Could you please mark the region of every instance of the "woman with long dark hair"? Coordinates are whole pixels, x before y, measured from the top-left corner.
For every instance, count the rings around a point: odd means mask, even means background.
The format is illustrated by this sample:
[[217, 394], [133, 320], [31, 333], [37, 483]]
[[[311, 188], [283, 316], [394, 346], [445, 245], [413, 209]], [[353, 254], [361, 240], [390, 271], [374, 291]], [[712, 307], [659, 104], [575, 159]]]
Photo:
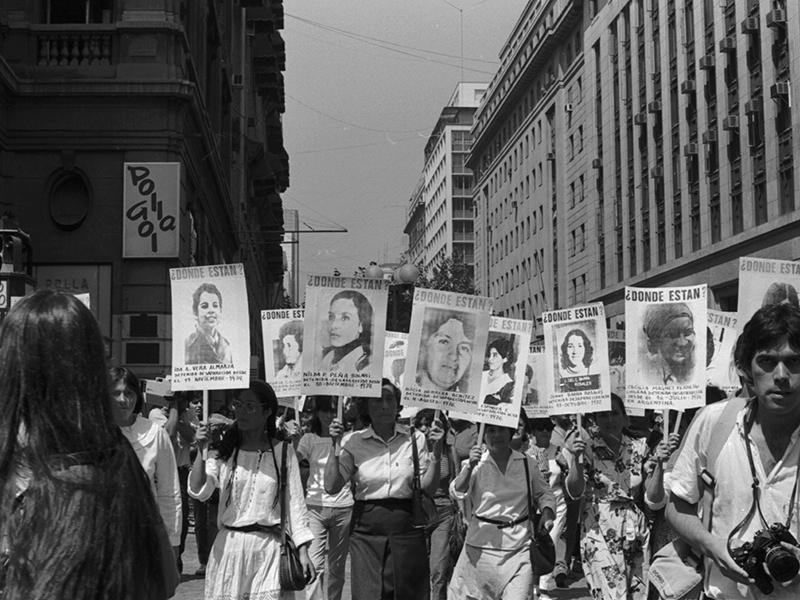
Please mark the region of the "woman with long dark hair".
[[39, 291], [16, 304], [0, 325], [0, 455], [0, 594], [6, 600], [41, 600], [57, 598], [75, 600], [159, 600], [172, 596], [178, 580], [164, 528], [147, 478], [133, 450], [113, 420], [106, 373], [104, 344], [94, 316], [75, 296], [49, 291]]
[[[275, 416], [277, 411], [277, 399], [271, 387], [263, 381], [252, 379], [247, 390], [241, 390], [234, 404], [236, 421], [225, 432], [219, 442], [211, 449], [209, 458], [204, 461], [203, 450], [208, 440], [205, 425], [197, 430], [198, 453], [190, 474], [189, 495], [200, 500], [208, 500], [216, 488], [220, 489], [218, 520], [219, 529], [206, 567], [205, 600], [240, 600], [258, 598], [282, 598], [279, 580], [281, 493], [280, 477], [283, 443], [276, 438]], [[290, 443], [287, 452], [287, 495], [286, 499], [287, 530], [298, 547], [308, 582], [314, 578], [314, 569], [308, 557], [308, 544], [314, 536], [309, 528], [297, 458]]]
[[322, 368], [326, 371], [340, 371], [351, 372], [362, 371], [368, 367], [371, 361], [371, 344], [373, 313], [372, 305], [364, 295], [354, 290], [342, 290], [333, 296], [330, 303], [327, 326], [330, 345], [323, 349]]

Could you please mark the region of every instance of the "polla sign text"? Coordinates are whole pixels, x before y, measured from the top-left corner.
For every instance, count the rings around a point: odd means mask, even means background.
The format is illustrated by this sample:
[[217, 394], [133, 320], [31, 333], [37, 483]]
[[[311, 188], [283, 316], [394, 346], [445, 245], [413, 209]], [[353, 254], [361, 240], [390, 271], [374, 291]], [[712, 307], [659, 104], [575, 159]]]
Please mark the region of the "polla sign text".
[[179, 228], [178, 223], [180, 192], [180, 163], [123, 163], [123, 258], [154, 258], [177, 257], [179, 250]]

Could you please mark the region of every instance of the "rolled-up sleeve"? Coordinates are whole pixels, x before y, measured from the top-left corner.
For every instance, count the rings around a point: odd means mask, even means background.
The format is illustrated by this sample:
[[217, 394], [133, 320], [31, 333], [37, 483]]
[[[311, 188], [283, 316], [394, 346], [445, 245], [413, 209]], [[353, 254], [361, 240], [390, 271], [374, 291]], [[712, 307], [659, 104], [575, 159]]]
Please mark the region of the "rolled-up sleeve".
[[209, 457], [205, 462], [206, 479], [204, 484], [201, 489], [196, 491], [191, 488], [191, 471], [189, 477], [188, 492], [189, 496], [203, 502], [207, 501], [212, 495], [214, 491], [219, 485], [220, 461], [216, 458]]
[[300, 476], [297, 456], [290, 444], [287, 450], [287, 475], [288, 479], [287, 486], [288, 492], [287, 505], [287, 519], [292, 539], [297, 546], [310, 542], [314, 537], [309, 525], [309, 518]]
[[165, 525], [172, 546], [179, 546], [182, 523], [181, 491], [177, 466], [171, 441], [165, 430], [158, 428], [156, 435], [156, 466], [154, 476], [154, 483], [158, 508]]

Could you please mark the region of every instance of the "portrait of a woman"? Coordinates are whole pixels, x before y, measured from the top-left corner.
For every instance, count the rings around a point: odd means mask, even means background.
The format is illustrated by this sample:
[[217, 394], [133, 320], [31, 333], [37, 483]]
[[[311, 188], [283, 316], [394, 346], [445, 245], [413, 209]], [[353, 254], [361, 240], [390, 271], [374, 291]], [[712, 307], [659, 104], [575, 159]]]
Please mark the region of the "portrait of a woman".
[[561, 377], [573, 377], [593, 374], [594, 347], [591, 341], [587, 334], [580, 328], [575, 328], [568, 331], [560, 347], [560, 360], [559, 371]]
[[219, 328], [222, 316], [222, 295], [218, 288], [212, 283], [204, 282], [195, 291], [192, 296], [192, 309], [196, 321], [195, 331], [185, 339], [185, 364], [229, 364], [233, 362], [231, 350], [229, 341], [220, 333]]
[[332, 297], [328, 313], [327, 332], [330, 345], [324, 348], [321, 368], [325, 371], [359, 372], [367, 369], [371, 361], [371, 342], [373, 315], [372, 305], [363, 294], [352, 290], [342, 290]]
[[487, 370], [482, 372], [481, 390], [484, 397], [484, 405], [494, 405], [511, 402], [514, 386], [514, 382], [509, 373], [514, 367], [513, 346], [510, 340], [501, 337], [493, 340], [487, 345], [486, 358]]

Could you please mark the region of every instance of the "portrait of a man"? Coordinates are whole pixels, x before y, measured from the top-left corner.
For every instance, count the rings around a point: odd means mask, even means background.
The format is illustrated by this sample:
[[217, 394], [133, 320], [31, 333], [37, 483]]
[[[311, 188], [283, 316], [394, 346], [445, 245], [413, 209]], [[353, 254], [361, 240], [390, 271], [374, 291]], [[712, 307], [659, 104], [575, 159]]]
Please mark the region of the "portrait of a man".
[[299, 320], [293, 320], [285, 323], [280, 327], [278, 338], [274, 344], [276, 350], [275, 355], [276, 380], [290, 381], [302, 377], [303, 327], [303, 322]]
[[664, 303], [648, 305], [643, 316], [643, 330], [648, 354], [646, 358], [648, 383], [654, 385], [677, 385], [689, 383], [693, 380], [695, 364], [696, 334], [693, 313], [685, 303]]
[[475, 341], [475, 318], [473, 314], [434, 308], [426, 308], [416, 374], [416, 382], [421, 388], [434, 390], [468, 392], [469, 382], [469, 373], [473, 358], [473, 345]]

